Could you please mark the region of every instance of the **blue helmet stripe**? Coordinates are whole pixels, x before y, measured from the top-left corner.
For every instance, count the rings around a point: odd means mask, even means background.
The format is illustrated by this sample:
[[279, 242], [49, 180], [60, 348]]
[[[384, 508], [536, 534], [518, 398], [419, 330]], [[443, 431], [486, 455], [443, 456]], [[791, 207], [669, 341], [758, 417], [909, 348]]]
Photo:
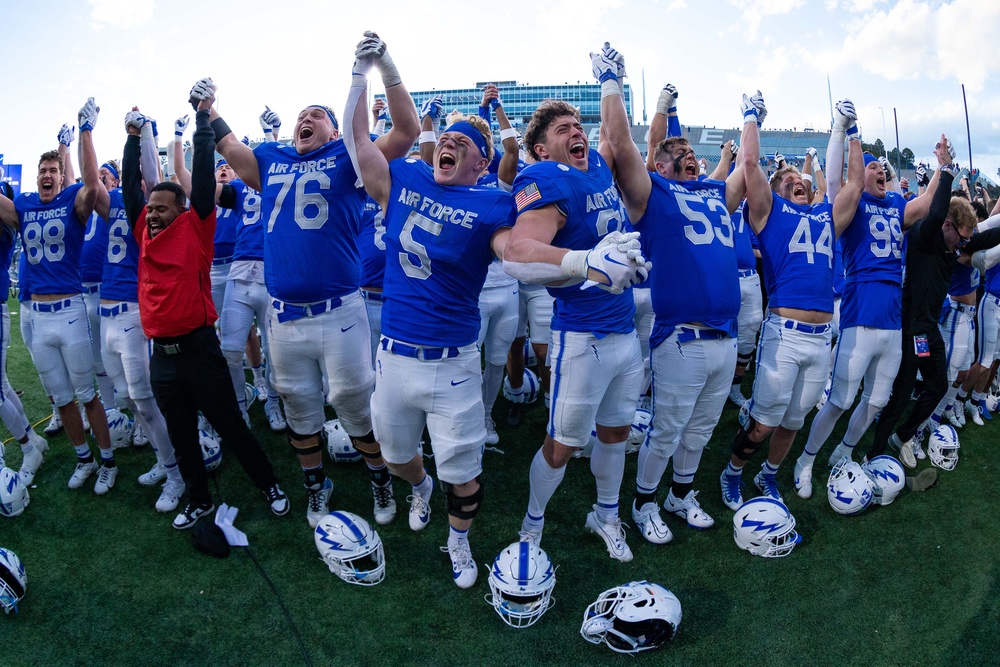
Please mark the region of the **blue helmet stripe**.
[[351, 518], [338, 511], [335, 511], [330, 513], [336, 517], [346, 525], [350, 530], [353, 536], [359, 541], [360, 545], [366, 545], [366, 540], [364, 535], [355, 524]]
[[519, 542], [518, 575], [518, 579], [519, 583], [526, 583], [529, 577], [530, 547], [530, 542]]

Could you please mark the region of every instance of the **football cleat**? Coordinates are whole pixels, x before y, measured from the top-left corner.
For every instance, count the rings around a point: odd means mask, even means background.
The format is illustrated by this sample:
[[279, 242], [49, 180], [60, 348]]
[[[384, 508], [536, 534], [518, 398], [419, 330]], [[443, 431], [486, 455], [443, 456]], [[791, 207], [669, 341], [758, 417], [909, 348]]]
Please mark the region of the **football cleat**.
[[280, 405], [276, 402], [272, 405], [265, 405], [265, 413], [272, 431], [277, 433], [284, 431], [287, 427], [286, 421], [281, 412]]
[[95, 483], [94, 492], [98, 495], [104, 495], [114, 486], [118, 471], [117, 466], [112, 466], [102, 465], [98, 471], [97, 479]]
[[306, 488], [307, 492], [307, 520], [311, 528], [316, 528], [320, 520], [329, 513], [329, 500], [333, 490], [333, 483], [327, 476], [318, 488]]
[[984, 423], [978, 407], [974, 401], [970, 400], [965, 405], [965, 411], [975, 424], [983, 427]]
[[96, 460], [92, 460], [86, 463], [82, 462], [77, 463], [75, 470], [68, 483], [68, 488], [73, 489], [80, 488], [87, 479], [97, 470], [98, 464]]
[[834, 467], [841, 459], [845, 458], [852, 459], [853, 447], [846, 445], [843, 441], [835, 448], [828, 461], [829, 467]]
[[431, 514], [431, 510], [426, 499], [418, 494], [414, 494], [407, 497], [407, 501], [411, 503], [409, 514], [409, 526], [412, 531], [421, 531], [427, 526]]
[[794, 469], [794, 483], [796, 492], [801, 498], [806, 499], [811, 498], [813, 490], [812, 477], [812, 463], [806, 465], [797, 460]]
[[638, 510], [633, 502], [632, 516], [636, 526], [646, 540], [654, 544], [664, 544], [670, 542], [673, 536], [669, 528], [660, 517], [658, 506], [653, 502], [647, 502]]
[[255, 377], [253, 384], [257, 395], [257, 400], [262, 403], [266, 401], [268, 392], [267, 383], [266, 379], [262, 375], [259, 377]]
[[452, 574], [455, 584], [462, 589], [467, 589], [474, 585], [478, 577], [478, 569], [476, 564], [472, 557], [471, 549], [467, 541], [463, 541], [453, 545], [441, 547], [441, 551], [449, 554], [452, 565]]
[[499, 438], [495, 428], [495, 422], [490, 417], [486, 417], [485, 422], [486, 434], [486, 444], [491, 445], [497, 445], [499, 442]]
[[609, 554], [612, 558], [621, 562], [629, 562], [633, 559], [633, 555], [625, 540], [624, 526], [618, 516], [610, 523], [603, 523], [597, 516], [595, 504], [594, 510], [586, 516], [585, 528], [601, 537], [607, 547]]
[[395, 517], [396, 513], [396, 504], [393, 497], [393, 490], [391, 481], [383, 485], [378, 485], [372, 481], [372, 490], [374, 501], [374, 516], [377, 524], [384, 525], [391, 523]]
[[984, 421], [992, 421], [993, 417], [985, 399], [982, 399], [976, 402], [976, 407], [981, 417]]
[[539, 531], [521, 530], [518, 534], [520, 542], [527, 542], [539, 548], [542, 537], [542, 533]]
[[762, 470], [754, 477], [754, 484], [761, 493], [779, 502], [783, 503], [783, 498], [777, 483], [776, 475], [766, 474]]
[[742, 393], [739, 385], [732, 385], [729, 394], [729, 400], [738, 408], [742, 408], [747, 401], [746, 397]]
[[714, 519], [702, 509], [696, 498], [699, 492], [690, 490], [683, 499], [678, 499], [673, 493], [671, 488], [663, 504], [665, 510], [687, 521], [688, 525], [699, 530], [714, 527]]
[[62, 422], [58, 410], [54, 408], [52, 415], [48, 424], [42, 432], [47, 436], [53, 436], [59, 433], [63, 428]]
[[724, 469], [720, 477], [722, 495], [722, 499], [725, 505], [731, 510], [736, 511], [743, 504], [743, 500], [741, 492], [742, 480], [741, 476], [737, 475], [728, 475]]
[[901, 441], [897, 434], [893, 433], [889, 439], [889, 444], [897, 450], [898, 450], [900, 455], [899, 459], [906, 467], [912, 469], [916, 467], [917, 463], [914, 453], [909, 441], [905, 443]]
[[159, 512], [169, 512], [176, 509], [185, 491], [185, 484], [171, 481], [167, 481], [163, 486], [161, 493], [155, 505], [155, 509]]
[[134, 425], [132, 440], [133, 447], [142, 447], [149, 444], [149, 438], [145, 433], [140, 423], [137, 420]]
[[924, 429], [919, 429], [910, 442], [911, 449], [914, 455], [917, 460], [925, 460], [927, 457], [922, 445], [925, 434]]
[[146, 473], [139, 476], [137, 480], [141, 485], [152, 486], [167, 478], [166, 469], [158, 462]]

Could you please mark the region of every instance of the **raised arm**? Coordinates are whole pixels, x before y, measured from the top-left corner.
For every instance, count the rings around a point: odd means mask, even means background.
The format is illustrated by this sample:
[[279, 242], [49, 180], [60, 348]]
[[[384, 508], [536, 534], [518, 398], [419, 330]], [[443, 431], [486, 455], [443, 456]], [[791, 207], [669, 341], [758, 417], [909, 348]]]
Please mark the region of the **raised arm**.
[[494, 86], [487, 86], [496, 92], [490, 103], [495, 112], [500, 129], [500, 138], [504, 152], [497, 169], [498, 184], [502, 189], [510, 191], [514, 180], [517, 174], [518, 152], [517, 132], [513, 128], [504, 110], [498, 89]]
[[591, 54], [592, 69], [601, 86], [601, 124], [606, 136], [606, 144], [617, 173], [617, 184], [630, 219], [635, 223], [642, 218], [646, 210], [651, 190], [651, 179], [639, 151], [632, 138], [623, 98], [621, 94], [619, 72], [624, 75], [623, 59], [616, 51], [607, 47], [601, 52]]
[[63, 124], [58, 134], [58, 140], [59, 144], [57, 150], [63, 161], [63, 180], [62, 187], [65, 188], [75, 183], [75, 173], [71, 158], [70, 147], [75, 138], [75, 127]]
[[849, 148], [848, 181], [840, 190], [834, 201], [833, 214], [835, 231], [835, 235], [839, 237], [851, 222], [856, 214], [862, 193], [864, 189], [865, 171], [864, 159], [860, 139], [852, 138], [849, 142]]
[[211, 124], [211, 113], [215, 100], [215, 85], [196, 85], [191, 97], [197, 102], [196, 120], [196, 129], [193, 137], [192, 180], [190, 199], [190, 207], [203, 221], [215, 212], [216, 186], [214, 174], [215, 132]]
[[133, 231], [145, 205], [144, 197], [141, 186], [140, 159], [140, 129], [127, 120], [126, 129], [128, 135], [123, 153], [122, 168], [122, 191], [125, 209], [130, 227]]
[[[934, 177], [938, 182], [938, 186], [934, 194], [926, 216], [918, 220], [914, 228], [919, 237], [921, 243], [927, 248], [940, 231], [947, 218], [950, 204], [952, 184], [958, 170], [952, 165], [955, 154], [953, 146], [942, 133], [940, 140], [935, 147], [935, 154], [940, 165]], [[907, 205], [907, 214], [911, 206]]]
[[76, 197], [74, 206], [78, 219], [85, 225], [93, 211], [97, 200], [98, 189], [103, 187], [99, 178], [99, 170], [92, 135], [92, 131], [97, 121], [99, 110], [95, 103], [93, 98], [89, 98], [81, 109], [78, 116], [80, 133], [79, 145], [80, 155], [80, 165], [83, 187]]
[[[388, 52], [384, 41], [374, 32], [366, 31], [356, 53], [356, 58], [360, 54], [379, 70], [385, 91], [387, 103], [393, 114], [393, 126], [390, 131], [376, 140], [375, 145], [382, 153], [387, 161], [406, 156], [420, 134], [420, 124], [413, 101], [401, 80], [398, 70]], [[367, 130], [367, 119], [364, 128]]]
[[421, 124], [421, 132], [419, 136], [419, 146], [420, 158], [428, 164], [432, 163], [434, 150], [437, 140], [436, 130], [443, 110], [443, 99], [439, 96], [435, 96], [423, 102], [420, 112]]
[[664, 86], [659, 95], [654, 115], [650, 125], [648, 140], [648, 153], [646, 163], [647, 171], [655, 171], [655, 154], [656, 148], [666, 137], [678, 137], [682, 135], [677, 113], [676, 102], [678, 95], [677, 87], [669, 83]]
[[743, 169], [747, 200], [749, 205], [750, 217], [749, 221], [754, 232], [759, 234], [765, 225], [773, 204], [773, 195], [768, 180], [759, 163], [760, 151], [759, 127], [767, 113], [761, 93], [757, 91], [753, 98], [743, 95], [742, 110], [744, 121], [741, 138], [740, 163]]
[[169, 152], [172, 156], [173, 168], [173, 172], [177, 179], [178, 183], [190, 198], [191, 188], [191, 174], [186, 165], [183, 146], [183, 139], [185, 131], [189, 123], [189, 115], [185, 114], [184, 116], [176, 119], [174, 124], [175, 130], [174, 140], [169, 148]]
[[[935, 149], [935, 154], [939, 163], [939, 167], [930, 178], [924, 191], [918, 196], [908, 202], [904, 211], [903, 229], [907, 229], [921, 219], [927, 216], [935, 193], [938, 188], [941, 178], [941, 167], [952, 164], [953, 152], [949, 142], [946, 146], [946, 150]], [[947, 156], [947, 162], [942, 162], [942, 155]], [[951, 193], [951, 187], [949, 184], [948, 191], [949, 198]]]
[[384, 211], [387, 206], [391, 185], [391, 179], [387, 157], [369, 138], [367, 98], [368, 82], [367, 75], [379, 57], [377, 48], [370, 44], [371, 39], [367, 38], [359, 44], [352, 72], [352, 84], [349, 92], [344, 118], [347, 125], [345, 129], [344, 138], [352, 163], [366, 190]]

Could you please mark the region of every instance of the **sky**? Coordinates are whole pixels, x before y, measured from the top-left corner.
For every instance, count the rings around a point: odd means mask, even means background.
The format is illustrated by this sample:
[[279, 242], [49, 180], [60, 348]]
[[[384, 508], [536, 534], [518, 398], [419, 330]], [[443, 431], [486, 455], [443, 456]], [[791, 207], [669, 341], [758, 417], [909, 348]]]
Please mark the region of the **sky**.
[[[855, 101], [864, 140], [895, 146], [893, 108], [898, 118], [899, 143], [930, 163], [940, 133], [949, 136], [964, 167], [970, 160], [961, 85], [967, 95], [973, 165], [1000, 183], [1000, 59], [986, 48], [1000, 31], [1000, 0], [534, 0], [522, 3], [444, 3], [425, 0], [354, 2], [311, 0], [221, 2], [176, 0], [58, 0], [42, 3], [0, 0], [4, 26], [4, 93], [0, 108], [0, 150], [6, 164], [24, 164], [24, 190], [32, 191], [38, 154], [54, 147], [62, 123], [76, 124], [78, 108], [92, 95], [102, 109], [94, 135], [99, 162], [121, 155], [125, 137], [123, 116], [134, 105], [158, 120], [163, 145], [171, 136], [172, 120], [192, 110], [186, 102], [192, 84], [210, 75], [218, 86], [218, 109], [237, 135], [262, 136], [257, 119], [266, 104], [280, 114], [289, 133], [299, 110], [310, 104], [328, 104], [341, 115], [349, 87], [354, 48], [365, 30], [375, 30], [384, 40], [409, 90], [471, 86], [479, 80], [513, 80], [537, 85], [592, 81], [589, 53], [608, 41], [624, 55], [635, 94], [636, 117], [641, 120], [643, 83], [649, 119], [662, 85], [672, 82], [679, 89], [678, 110], [682, 124], [738, 128], [741, 94], [761, 89], [769, 109], [765, 128], [828, 128], [831, 122], [827, 77], [834, 101], [846, 97]], [[381, 82], [374, 75], [371, 92], [382, 92]]]

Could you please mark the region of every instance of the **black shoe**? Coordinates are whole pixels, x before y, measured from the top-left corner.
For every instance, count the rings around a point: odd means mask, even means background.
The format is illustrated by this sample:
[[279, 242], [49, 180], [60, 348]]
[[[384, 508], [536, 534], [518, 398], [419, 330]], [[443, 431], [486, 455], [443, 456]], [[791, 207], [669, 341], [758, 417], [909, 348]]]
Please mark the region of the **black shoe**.
[[290, 505], [287, 497], [280, 488], [278, 484], [275, 484], [262, 492], [269, 503], [271, 510], [275, 515], [280, 516], [286, 515], [290, 509]]
[[508, 412], [506, 419], [507, 425], [514, 427], [519, 426], [523, 419], [527, 404], [523, 403], [512, 403]]
[[178, 530], [184, 530], [193, 527], [201, 517], [214, 511], [215, 509], [214, 504], [210, 503], [207, 505], [200, 505], [193, 503], [188, 503], [182, 512], [176, 516], [172, 524], [173, 527]]

